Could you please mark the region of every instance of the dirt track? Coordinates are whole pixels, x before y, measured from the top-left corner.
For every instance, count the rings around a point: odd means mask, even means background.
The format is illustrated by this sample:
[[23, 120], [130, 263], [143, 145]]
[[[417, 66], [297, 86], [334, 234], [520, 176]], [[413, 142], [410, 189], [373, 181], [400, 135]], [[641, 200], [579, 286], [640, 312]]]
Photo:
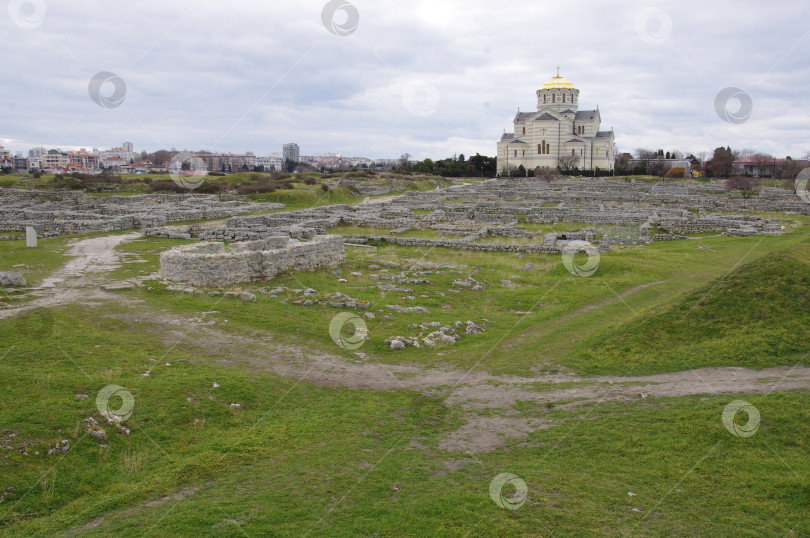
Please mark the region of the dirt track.
[[583, 377], [572, 374], [541, 375], [533, 377], [496, 376], [480, 371], [465, 371], [449, 367], [382, 364], [366, 354], [356, 353], [356, 360], [277, 342], [271, 333], [258, 333], [250, 336], [236, 335], [225, 331], [214, 313], [200, 313], [197, 317], [183, 316], [156, 310], [146, 302], [99, 290], [107, 273], [122, 263], [114, 247], [139, 236], [135, 233], [83, 239], [71, 244], [67, 254], [73, 258], [31, 293], [37, 296], [23, 307], [0, 311], [0, 319], [37, 307], [48, 307], [73, 302], [113, 300], [125, 303], [130, 308], [125, 317], [150, 321], [155, 329], [149, 331], [170, 346], [198, 347], [202, 355], [228, 357], [220, 361], [236, 366], [255, 369], [320, 385], [345, 387], [353, 389], [409, 390], [444, 399], [446, 404], [459, 406], [466, 411], [466, 424], [442, 441], [439, 448], [470, 453], [494, 450], [508, 438], [524, 437], [534, 430], [550, 427], [543, 419], [521, 417], [515, 407], [518, 402], [534, 402], [540, 408], [550, 403], [562, 408], [603, 401], [632, 400], [702, 394], [763, 394], [778, 391], [810, 388], [810, 368], [799, 366], [752, 370], [741, 368], [709, 368], [665, 374], [630, 377], [607, 376]]

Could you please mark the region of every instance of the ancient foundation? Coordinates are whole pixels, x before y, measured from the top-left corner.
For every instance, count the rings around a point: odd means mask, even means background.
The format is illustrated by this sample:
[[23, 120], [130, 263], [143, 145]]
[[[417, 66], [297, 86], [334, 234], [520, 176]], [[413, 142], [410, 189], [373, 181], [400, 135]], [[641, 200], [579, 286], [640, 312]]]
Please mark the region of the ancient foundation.
[[299, 241], [288, 236], [276, 236], [256, 241], [248, 241], [227, 245], [216, 242], [203, 242], [174, 248], [160, 254], [160, 276], [169, 280], [187, 282], [197, 286], [218, 287], [253, 281], [268, 280], [285, 271], [309, 271], [324, 267], [336, 267], [345, 260], [345, 251], [341, 237], [337, 235], [320, 235], [306, 241]]

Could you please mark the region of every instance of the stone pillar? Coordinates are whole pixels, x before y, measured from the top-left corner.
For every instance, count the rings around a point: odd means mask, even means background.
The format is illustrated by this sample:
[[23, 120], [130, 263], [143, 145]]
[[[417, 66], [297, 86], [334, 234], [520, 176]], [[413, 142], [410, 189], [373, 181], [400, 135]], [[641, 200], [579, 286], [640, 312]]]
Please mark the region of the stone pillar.
[[31, 226], [26, 226], [26, 246], [29, 248], [37, 248], [37, 234], [35, 228]]

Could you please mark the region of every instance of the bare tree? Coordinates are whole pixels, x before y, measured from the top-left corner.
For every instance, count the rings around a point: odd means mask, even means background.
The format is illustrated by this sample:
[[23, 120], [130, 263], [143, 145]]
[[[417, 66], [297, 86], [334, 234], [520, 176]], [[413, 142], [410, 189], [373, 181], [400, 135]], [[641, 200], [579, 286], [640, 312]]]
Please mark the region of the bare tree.
[[404, 168], [408, 166], [410, 159], [410, 154], [408, 153], [402, 153], [400, 159], [400, 166]]
[[753, 157], [753, 161], [756, 166], [758, 174], [754, 174], [759, 176], [768, 175], [765, 172], [769, 166], [775, 169], [775, 161], [774, 157], [768, 154], [761, 153], [751, 156]]
[[662, 159], [655, 159], [650, 162], [648, 168], [648, 174], [651, 175], [662, 177], [666, 174], [666, 170], [664, 162]]
[[559, 165], [562, 170], [566, 172], [569, 172], [576, 168], [579, 162], [579, 156], [572, 154], [564, 154], [559, 157]]
[[637, 159], [642, 160], [649, 160], [657, 158], [658, 153], [657, 151], [651, 150], [644, 148], [637, 148], [634, 150]]
[[734, 176], [727, 179], [725, 183], [725, 188], [727, 192], [738, 191], [740, 192], [744, 199], [748, 199], [756, 192], [757, 192], [755, 179], [743, 176]]
[[736, 150], [733, 153], [736, 159], [740, 159], [760, 154], [757, 150], [748, 148], [742, 148], [744, 149]]
[[561, 176], [557, 170], [553, 168], [549, 167], [541, 167], [539, 166], [534, 169], [533, 173], [534, 177], [542, 180], [548, 182], [555, 180], [561, 179]]

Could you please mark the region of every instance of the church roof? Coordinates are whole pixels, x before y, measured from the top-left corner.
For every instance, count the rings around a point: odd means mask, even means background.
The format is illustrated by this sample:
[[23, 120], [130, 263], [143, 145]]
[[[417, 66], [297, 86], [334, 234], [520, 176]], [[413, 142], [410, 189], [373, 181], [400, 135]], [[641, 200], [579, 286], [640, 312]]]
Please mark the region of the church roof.
[[557, 75], [548, 80], [542, 87], [541, 90], [556, 89], [576, 89], [572, 82], [565, 78], [559, 75], [559, 67], [557, 70]]
[[577, 120], [591, 120], [596, 119], [598, 114], [598, 110], [583, 110], [577, 112], [575, 118]]
[[573, 110], [569, 109], [566, 110], [561, 113], [564, 114], [574, 114], [575, 112]]
[[537, 121], [559, 121], [558, 118], [557, 118], [552, 115], [548, 113], [545, 113], [539, 117], [534, 120]]
[[525, 144], [527, 143], [523, 141], [518, 139], [515, 139], [509, 142], [511, 144]]
[[596, 138], [609, 138], [613, 137], [613, 131], [600, 131], [596, 133]]
[[512, 133], [504, 133], [502, 136], [501, 141], [503, 141], [510, 140], [514, 138], [514, 134]]
[[515, 121], [522, 121], [529, 117], [534, 113], [531, 112], [518, 112], [515, 117]]
[[584, 143], [584, 141], [576, 138], [573, 138], [569, 140], [565, 143]]

